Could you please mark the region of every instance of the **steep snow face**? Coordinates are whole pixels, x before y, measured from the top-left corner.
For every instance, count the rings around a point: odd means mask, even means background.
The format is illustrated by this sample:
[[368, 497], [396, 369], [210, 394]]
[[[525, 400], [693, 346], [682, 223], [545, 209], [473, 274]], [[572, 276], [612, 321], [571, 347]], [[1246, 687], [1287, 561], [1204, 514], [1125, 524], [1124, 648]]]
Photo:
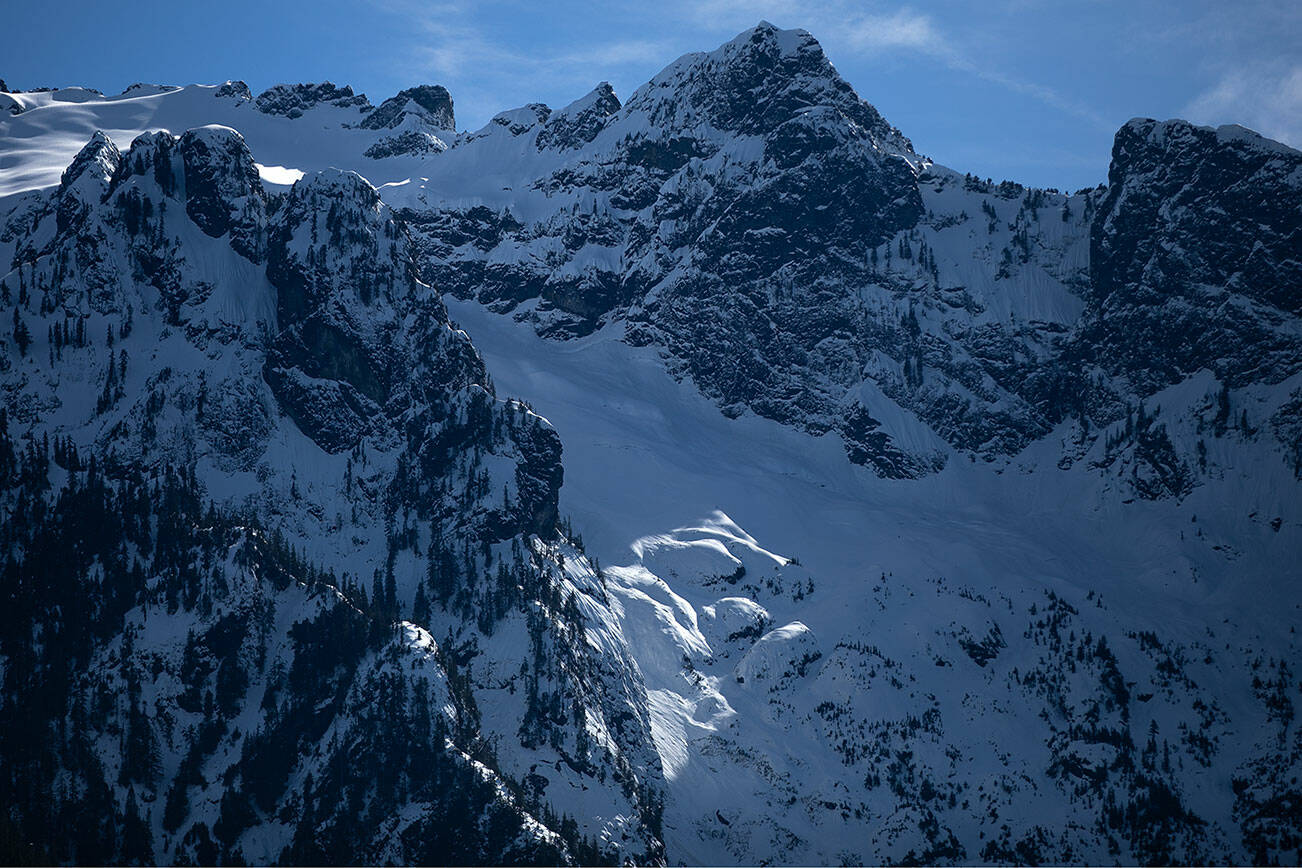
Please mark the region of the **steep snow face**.
[[[297, 548], [274, 604], [303, 609], [293, 585], [344, 599], [331, 618], [365, 617], [351, 628], [382, 636], [400, 619], [411, 636], [369, 649], [405, 662], [422, 634], [438, 635], [437, 677], [459, 696], [451, 706], [429, 698], [414, 670], [401, 695], [441, 712], [451, 750], [474, 758], [504, 795], [487, 800], [526, 829], [520, 853], [550, 841], [562, 858], [658, 859], [658, 757], [652, 748], [645, 696], [601, 578], [559, 531], [560, 442], [548, 423], [517, 401], [499, 401], [468, 335], [451, 326], [438, 294], [417, 280], [405, 232], [368, 182], [349, 171], [312, 173], [281, 194], [266, 194], [243, 138], [229, 127], [207, 126], [183, 134], [144, 133], [123, 153], [103, 134], [86, 144], [56, 190], [27, 200], [16, 268], [0, 278], [0, 292], [15, 328], [0, 357], [7, 443], [16, 441], [31, 474], [0, 466], [0, 502], [9, 513], [47, 496], [41, 485], [16, 480], [43, 479], [51, 440], [72, 487], [84, 483], [136, 490], [175, 473], [239, 524], [275, 528], [279, 545]], [[385, 753], [394, 733], [358, 709], [388, 664], [357, 659], [339, 686], [359, 693], [322, 711], [336, 721], [299, 739], [279, 730], [313, 700], [290, 689], [259, 708], [258, 688], [272, 691], [292, 657], [260, 657], [251, 669], [240, 644], [201, 648], [213, 672], [236, 654], [246, 676], [230, 697], [231, 745], [199, 775], [181, 760], [191, 753], [204, 762], [212, 747], [193, 733], [169, 728], [181, 701], [170, 686], [176, 667], [154, 669], [138, 711], [163, 773], [121, 780], [109, 793], [119, 812], [130, 802], [222, 782], [230, 798], [254, 798], [218, 835], [217, 853], [272, 862], [321, 828], [334, 828], [331, 860], [364, 861], [379, 846], [371, 836], [349, 833], [343, 806], [309, 785], [324, 782], [315, 760], [350, 742], [349, 751]], [[162, 636], [145, 631], [140, 648], [173, 659], [186, 624], [209, 633], [223, 616], [244, 617], [270, 589], [255, 580], [222, 590], [219, 615], [150, 600], [151, 572], [122, 608], [123, 624], [161, 623]], [[157, 810], [144, 817], [150, 861], [181, 858], [214, 822], [204, 800], [166, 819]], [[370, 796], [380, 822], [395, 835], [426, 813], [404, 803], [398, 780]], [[241, 769], [281, 738], [285, 776], [264, 780]], [[109, 690], [117, 677], [112, 639], [86, 650], [100, 662], [84, 676]], [[402, 861], [422, 861], [415, 831], [384, 850]], [[54, 631], [69, 630], [57, 602], [31, 602]], [[294, 619], [267, 626], [288, 650]], [[38, 685], [8, 681], [11, 701]], [[517, 851], [505, 847], [477, 857], [496, 862]], [[6, 658], [43, 651], [7, 646]]]
[[[567, 446], [562, 503], [604, 565], [622, 629], [646, 682], [652, 736], [666, 775], [665, 837], [669, 859], [701, 864], [1014, 861], [1241, 861], [1289, 847], [1298, 827], [1269, 805], [1294, 797], [1302, 752], [1287, 711], [1301, 701], [1295, 624], [1302, 598], [1291, 571], [1302, 544], [1296, 484], [1270, 438], [1204, 429], [1208, 472], [1182, 499], [1137, 500], [1121, 457], [1100, 472], [1105, 444], [1072, 465], [1054, 463], [1073, 434], [1066, 425], [999, 472], [964, 460], [921, 480], [891, 481], [850, 463], [833, 435], [816, 439], [752, 414], [728, 420], [688, 383], [676, 382], [653, 347], [633, 347], [604, 332], [560, 344], [474, 303], [451, 301], [451, 314], [474, 335], [500, 386], [527, 397], [556, 426]], [[1194, 421], [1217, 382], [1206, 374], [1154, 397], [1171, 415], [1170, 439], [1186, 450], [1199, 436]], [[1265, 389], [1236, 391], [1233, 400], [1259, 418], [1277, 398]], [[1106, 437], [1122, 440], [1120, 423]]]

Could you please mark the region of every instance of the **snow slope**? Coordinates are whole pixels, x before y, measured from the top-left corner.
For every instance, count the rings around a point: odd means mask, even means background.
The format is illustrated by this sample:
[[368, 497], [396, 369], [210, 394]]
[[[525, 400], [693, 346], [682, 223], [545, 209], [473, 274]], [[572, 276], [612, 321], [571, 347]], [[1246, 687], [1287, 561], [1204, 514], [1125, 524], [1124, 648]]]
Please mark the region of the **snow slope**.
[[[1026, 686], [1025, 674], [1040, 668], [1060, 678], [1072, 655], [1038, 641], [1036, 608], [1071, 606], [1061, 632], [1106, 637], [1135, 701], [1123, 728], [1141, 746], [1153, 720], [1180, 756], [1180, 726], [1198, 718], [1191, 703], [1205, 702], [1226, 714], [1210, 730], [1221, 744], [1207, 771], [1187, 756], [1176, 789], [1210, 826], [1173, 851], [1181, 859], [1242, 858], [1233, 796], [1223, 782], [1274, 746], [1277, 731], [1250, 685], [1262, 659], [1298, 664], [1296, 628], [1302, 602], [1294, 565], [1302, 546], [1302, 514], [1291, 480], [1280, 480], [1269, 448], [1236, 456], [1241, 463], [1181, 502], [1125, 499], [1081, 463], [1064, 471], [1028, 456], [997, 468], [961, 461], [924, 480], [889, 481], [850, 463], [834, 437], [813, 438], [752, 415], [727, 420], [689, 385], [673, 380], [654, 351], [629, 347], [607, 332], [559, 344], [473, 303], [452, 301], [449, 312], [475, 339], [501, 386], [524, 397], [558, 429], [567, 447], [562, 509], [571, 515], [619, 590], [625, 634], [646, 678], [656, 744], [667, 774], [666, 842], [671, 858], [692, 863], [878, 861], [931, 851], [931, 859], [999, 860], [1027, 838], [1045, 858], [1136, 861], [1152, 853], [1134, 838], [1114, 854], [1097, 828], [1099, 805], [1044, 773], [1065, 755], [1115, 761], [1115, 748], [1059, 743], [1098, 703], [1097, 682], [1063, 688], [1065, 698], [1047, 699]], [[904, 749], [925, 760], [910, 780], [865, 789], [864, 776], [882, 775]], [[1178, 676], [1191, 683], [1171, 688], [1144, 634], [1183, 654]], [[993, 628], [1002, 637], [989, 667], [978, 665], [961, 644], [983, 642]], [[924, 781], [958, 805], [914, 804]], [[932, 839], [917, 830], [929, 811], [940, 825]], [[944, 850], [948, 830], [963, 849]], [[1107, 776], [1122, 797], [1124, 775]]]
[[420, 158], [402, 156], [380, 160], [365, 159], [363, 152], [393, 133], [388, 129], [373, 130], [360, 127], [366, 113], [358, 106], [341, 107], [328, 103], [317, 104], [296, 117], [260, 112], [255, 102], [230, 89], [228, 85], [197, 85], [168, 89], [141, 88], [108, 98], [76, 87], [31, 94], [0, 94], [0, 98], [24, 106], [20, 114], [0, 117], [0, 197], [56, 185], [63, 170], [95, 131], [100, 130], [124, 146], [144, 131], [165, 130], [177, 134], [198, 126], [220, 124], [239, 130], [262, 165], [272, 167], [263, 174], [271, 184], [286, 185], [286, 171], [309, 172], [335, 167], [346, 168], [368, 167], [365, 174], [376, 186], [411, 178]]

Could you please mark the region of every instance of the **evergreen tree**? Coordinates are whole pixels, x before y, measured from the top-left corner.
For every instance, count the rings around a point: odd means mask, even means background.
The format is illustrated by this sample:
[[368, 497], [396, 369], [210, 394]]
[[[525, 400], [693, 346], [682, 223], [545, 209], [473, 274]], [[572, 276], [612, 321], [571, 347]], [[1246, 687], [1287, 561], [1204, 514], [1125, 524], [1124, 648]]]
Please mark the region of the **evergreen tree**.
[[128, 865], [149, 865], [155, 862], [151, 842], [151, 835], [147, 825], [141, 817], [134, 786], [128, 789], [127, 800], [122, 822], [121, 863]]
[[32, 341], [31, 335], [27, 326], [20, 316], [19, 307], [14, 307], [13, 322], [13, 338], [19, 350], [20, 355], [25, 356], [27, 351]]

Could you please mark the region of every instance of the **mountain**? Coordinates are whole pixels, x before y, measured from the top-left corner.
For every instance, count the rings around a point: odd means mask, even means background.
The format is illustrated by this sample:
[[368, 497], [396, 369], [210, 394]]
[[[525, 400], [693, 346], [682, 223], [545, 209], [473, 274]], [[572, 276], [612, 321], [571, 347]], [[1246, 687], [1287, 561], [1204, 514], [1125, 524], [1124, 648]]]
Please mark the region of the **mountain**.
[[379, 104], [337, 85], [134, 87], [115, 97], [80, 89], [0, 94], [0, 295], [7, 323], [0, 358], [0, 506], [4, 511], [0, 764], [15, 805], [2, 820], [7, 856], [61, 862], [670, 862], [675, 863], [1272, 862], [1302, 846], [1296, 560], [1302, 552], [1301, 153], [1240, 128], [1133, 120], [1118, 131], [1107, 185], [1068, 194], [984, 180], [933, 164], [837, 73], [812, 35], [761, 24], [712, 52], [683, 56], [622, 102], [607, 82], [560, 110], [534, 103], [457, 133], [451, 95], [439, 85], [414, 86]]
[[[498, 400], [468, 337], [451, 327], [437, 294], [416, 279], [405, 234], [364, 178], [335, 170], [305, 177], [284, 194], [268, 197], [243, 139], [231, 128], [208, 126], [184, 134], [146, 133], [121, 152], [107, 136], [94, 136], [43, 201], [34, 235], [49, 240], [3, 282], [16, 324], [45, 340], [5, 356], [6, 426], [27, 433], [25, 445], [8, 440], [6, 588], [6, 765], [12, 790], [49, 809], [23, 817], [22, 827], [54, 860], [275, 861], [556, 861], [615, 851], [650, 860], [659, 852], [649, 786], [660, 770], [650, 744], [644, 699], [599, 576], [556, 527], [561, 445], [551, 426], [519, 402]], [[587, 793], [581, 825], [552, 814], [539, 799], [548, 786]], [[85, 811], [99, 823], [74, 840], [58, 839], [57, 824]], [[451, 840], [429, 831], [453, 815], [465, 820]], [[117, 757], [96, 752], [124, 737], [132, 746]], [[575, 643], [578, 629], [604, 644]], [[111, 811], [115, 785], [128, 801]], [[96, 700], [121, 690], [123, 703]]]
[[1233, 387], [1255, 382], [1279, 383], [1298, 371], [1302, 351], [1290, 322], [1302, 309], [1302, 234], [1297, 212], [1302, 205], [1302, 154], [1242, 128], [1226, 127], [1214, 130], [1179, 122], [1132, 121], [1117, 133], [1107, 195], [1091, 228], [1091, 274], [1095, 311], [1082, 337], [1112, 373], [1126, 376], [1146, 391], [1174, 384], [1206, 366]]

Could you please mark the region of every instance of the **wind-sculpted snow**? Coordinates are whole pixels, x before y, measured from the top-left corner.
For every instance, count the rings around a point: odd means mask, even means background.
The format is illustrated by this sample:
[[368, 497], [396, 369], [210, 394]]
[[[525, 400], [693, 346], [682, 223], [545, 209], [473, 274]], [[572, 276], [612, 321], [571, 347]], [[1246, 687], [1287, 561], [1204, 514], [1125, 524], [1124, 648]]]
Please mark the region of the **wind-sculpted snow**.
[[[1059, 469], [1049, 442], [1000, 475], [963, 461], [922, 480], [889, 481], [849, 464], [840, 448], [755, 417], [725, 419], [687, 383], [675, 383], [656, 354], [599, 334], [560, 345], [471, 303], [453, 302], [453, 314], [469, 327], [501, 383], [535, 400], [566, 441], [567, 482], [562, 499], [602, 559], [625, 636], [646, 682], [653, 738], [665, 769], [667, 853], [690, 864], [940, 862], [1266, 861], [1296, 840], [1294, 724], [1283, 722], [1302, 697], [1296, 684], [1298, 591], [1289, 571], [1302, 527], [1293, 483], [1271, 445], [1232, 433], [1208, 440], [1209, 479], [1182, 499], [1133, 500], [1131, 472], [1081, 461]], [[1209, 376], [1155, 397], [1165, 407], [1199, 405], [1215, 380]], [[1193, 436], [1192, 424], [1168, 435], [1180, 443]], [[1125, 439], [1119, 424], [1108, 432], [1113, 444]]]
[[[644, 543], [639, 566], [609, 569], [636, 657], [676, 663], [646, 671], [655, 741], [665, 764], [670, 796], [666, 818], [670, 851], [693, 862], [895, 862], [1234, 861], [1289, 845], [1295, 833], [1256, 791], [1248, 802], [1241, 789], [1249, 780], [1280, 794], [1278, 775], [1268, 784], [1257, 767], [1282, 759], [1275, 744], [1291, 737], [1281, 686], [1292, 677], [1296, 645], [1276, 657], [1217, 643], [1224, 626], [1191, 640], [1176, 639], [1160, 624], [1089, 591], [878, 572], [867, 566], [857, 587], [781, 561], [754, 561], [753, 548], [726, 519], [652, 543], [681, 550], [671, 563], [649, 561]], [[721, 609], [741, 614], [727, 633], [711, 627]], [[736, 571], [720, 575], [718, 557], [731, 556]], [[955, 564], [956, 575], [971, 577], [981, 571]]]

